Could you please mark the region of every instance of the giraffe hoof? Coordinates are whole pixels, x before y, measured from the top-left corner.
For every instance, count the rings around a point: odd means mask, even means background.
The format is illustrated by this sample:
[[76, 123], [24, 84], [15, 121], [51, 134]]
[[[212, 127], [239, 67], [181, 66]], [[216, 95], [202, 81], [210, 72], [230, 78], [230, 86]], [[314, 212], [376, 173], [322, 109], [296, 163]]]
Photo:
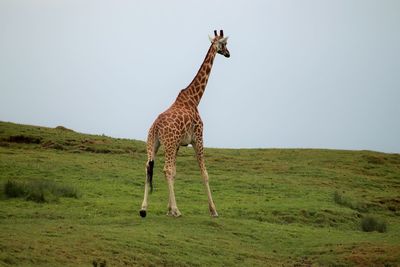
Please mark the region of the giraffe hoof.
[[144, 218], [146, 217], [146, 210], [140, 210], [140, 212], [139, 212], [141, 217]]
[[217, 212], [215, 211], [213, 212], [211, 212], [211, 217], [216, 218], [219, 216]]
[[177, 210], [169, 210], [167, 214], [167, 216], [176, 217], [180, 217], [182, 216], [179, 210], [175, 209]]

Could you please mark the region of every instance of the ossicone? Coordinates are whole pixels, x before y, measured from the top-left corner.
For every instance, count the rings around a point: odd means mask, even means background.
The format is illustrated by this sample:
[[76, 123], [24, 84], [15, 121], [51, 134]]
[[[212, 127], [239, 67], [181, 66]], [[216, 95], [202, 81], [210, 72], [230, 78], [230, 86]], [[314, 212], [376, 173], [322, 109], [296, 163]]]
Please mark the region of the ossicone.
[[[221, 38], [225, 36], [224, 35], [223, 30], [220, 30], [219, 38], [220, 36]], [[217, 37], [218, 37], [218, 35], [217, 30], [214, 30], [214, 36]]]

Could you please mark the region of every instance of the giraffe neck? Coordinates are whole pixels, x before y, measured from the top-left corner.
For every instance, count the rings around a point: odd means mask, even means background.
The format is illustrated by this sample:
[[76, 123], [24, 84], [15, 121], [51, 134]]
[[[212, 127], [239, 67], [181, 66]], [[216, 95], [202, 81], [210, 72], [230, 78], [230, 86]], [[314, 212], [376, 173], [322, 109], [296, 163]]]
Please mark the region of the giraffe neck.
[[211, 70], [216, 53], [216, 49], [213, 43], [211, 45], [201, 66], [196, 75], [192, 81], [187, 88], [182, 90], [179, 94], [175, 102], [176, 103], [182, 103], [197, 107], [202, 97], [206, 87]]

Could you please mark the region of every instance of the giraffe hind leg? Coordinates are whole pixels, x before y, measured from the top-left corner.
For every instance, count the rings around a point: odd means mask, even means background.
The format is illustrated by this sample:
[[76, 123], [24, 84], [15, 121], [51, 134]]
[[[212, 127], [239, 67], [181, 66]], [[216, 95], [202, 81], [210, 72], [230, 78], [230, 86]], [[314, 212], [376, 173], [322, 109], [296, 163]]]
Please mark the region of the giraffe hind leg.
[[151, 137], [150, 134], [148, 140], [147, 144], [148, 160], [146, 164], [146, 177], [145, 184], [144, 197], [141, 208], [139, 212], [139, 213], [142, 218], [146, 217], [147, 213], [148, 199], [149, 190], [151, 194], [152, 190], [153, 192], [153, 174], [154, 162], [155, 156], [160, 146], [160, 142], [158, 138], [153, 134], [155, 133], [151, 130], [150, 129]]
[[146, 209], [147, 211], [148, 201], [149, 188], [151, 194], [153, 190], [153, 187], [152, 180], [153, 176], [154, 160], [149, 160], [146, 165], [146, 179], [145, 184], [144, 197], [141, 208], [139, 212], [139, 213], [142, 218], [146, 217], [147, 214]]
[[146, 172], [147, 172], [145, 188], [145, 199], [143, 202], [147, 202], [145, 204], [143, 203], [142, 206], [142, 207], [139, 213], [142, 218], [146, 217], [147, 213], [146, 211], [147, 207], [148, 189], [148, 185], [150, 188], [150, 193], [154, 192], [153, 191], [153, 187], [152, 180], [153, 176], [154, 160], [150, 160], [146, 165]]
[[173, 147], [166, 147], [165, 152], [165, 161], [164, 172], [168, 185], [169, 193], [168, 210], [167, 215], [169, 216], [176, 217], [180, 217], [181, 213], [178, 208], [176, 202], [175, 194], [174, 189], [174, 183], [176, 172], [176, 157], [177, 151], [179, 148], [179, 146], [175, 148]]

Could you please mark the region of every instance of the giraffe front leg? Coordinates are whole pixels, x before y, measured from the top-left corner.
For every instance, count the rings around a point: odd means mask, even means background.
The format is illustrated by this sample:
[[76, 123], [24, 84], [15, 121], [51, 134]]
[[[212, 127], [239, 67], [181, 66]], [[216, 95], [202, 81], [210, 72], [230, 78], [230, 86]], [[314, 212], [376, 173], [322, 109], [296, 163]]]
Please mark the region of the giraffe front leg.
[[213, 201], [209, 184], [208, 179], [208, 175], [207, 171], [204, 165], [204, 171], [202, 171], [202, 175], [204, 180], [204, 183], [205, 185], [208, 198], [209, 206], [210, 215], [213, 217], [218, 217], [218, 213], [217, 213], [215, 205]]
[[209, 180], [208, 173], [206, 169], [204, 158], [204, 152], [202, 138], [201, 132], [198, 132], [196, 136], [196, 140], [192, 145], [195, 150], [198, 162], [200, 168], [204, 183], [208, 199], [209, 208], [210, 214], [213, 217], [218, 217], [218, 215], [212, 196], [209, 184]]

